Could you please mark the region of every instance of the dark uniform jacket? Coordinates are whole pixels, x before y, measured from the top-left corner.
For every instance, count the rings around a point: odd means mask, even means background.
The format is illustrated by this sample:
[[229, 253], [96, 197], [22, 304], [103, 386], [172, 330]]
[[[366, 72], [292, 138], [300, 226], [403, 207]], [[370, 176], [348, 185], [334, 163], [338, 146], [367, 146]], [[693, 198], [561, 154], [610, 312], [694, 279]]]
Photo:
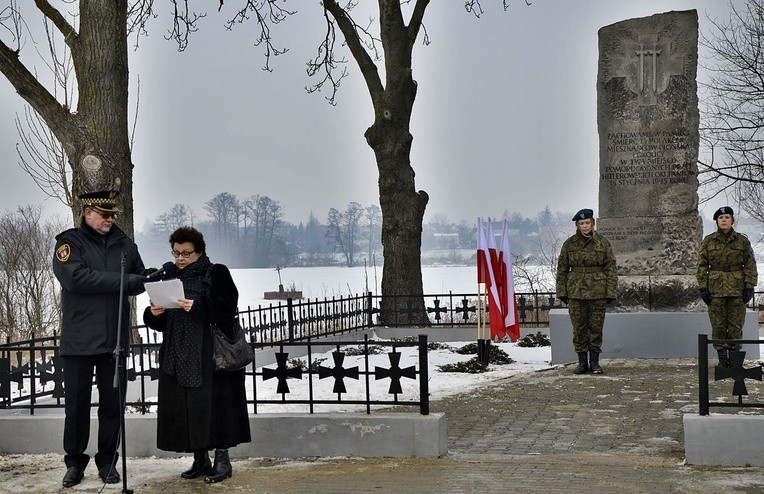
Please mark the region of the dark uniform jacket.
[[700, 248], [698, 266], [696, 277], [700, 289], [708, 290], [713, 297], [742, 297], [744, 289], [753, 289], [757, 284], [757, 268], [752, 248], [750, 242], [746, 236], [731, 229], [729, 235], [724, 235], [720, 230], [705, 237]]
[[617, 299], [617, 283], [616, 260], [611, 246], [607, 240], [594, 231], [590, 237], [586, 237], [579, 232], [567, 239], [562, 246], [558, 260], [556, 286], [557, 297], [563, 298], [587, 300], [602, 299]]
[[127, 296], [143, 292], [142, 275], [145, 269], [136, 245], [114, 224], [108, 234], [101, 235], [86, 224], [83, 217], [80, 227], [67, 230], [57, 235], [53, 263], [54, 273], [62, 287], [62, 318], [60, 356], [95, 355], [113, 352], [116, 342], [119, 304], [121, 255], [125, 253], [125, 284], [122, 317], [123, 349], [128, 345], [130, 329], [130, 306]]

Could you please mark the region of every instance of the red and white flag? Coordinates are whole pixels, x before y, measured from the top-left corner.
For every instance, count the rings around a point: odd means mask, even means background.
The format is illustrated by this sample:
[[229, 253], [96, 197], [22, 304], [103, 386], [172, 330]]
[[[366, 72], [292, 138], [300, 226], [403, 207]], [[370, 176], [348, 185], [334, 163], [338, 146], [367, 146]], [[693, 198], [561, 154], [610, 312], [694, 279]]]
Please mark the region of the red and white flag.
[[[490, 245], [494, 243], [494, 253], [495, 251], [495, 239], [490, 243], [486, 239], [486, 235], [485, 228], [480, 218], [478, 218], [477, 233], [477, 240], [478, 244], [477, 253], [478, 283], [484, 283], [486, 286], [486, 290], [488, 298], [489, 313], [492, 338], [494, 331], [494, 325], [503, 324], [503, 317], [501, 311], [501, 303], [490, 251]], [[489, 232], [492, 232], [491, 222], [489, 218], [488, 222], [489, 228]], [[494, 255], [498, 260], [498, 254]]]
[[508, 226], [505, 219], [503, 227], [502, 244], [499, 253], [500, 273], [497, 280], [499, 287], [499, 294], [501, 299], [504, 327], [504, 332], [512, 341], [516, 341], [520, 335], [519, 320], [514, 287], [513, 266], [508, 231]]

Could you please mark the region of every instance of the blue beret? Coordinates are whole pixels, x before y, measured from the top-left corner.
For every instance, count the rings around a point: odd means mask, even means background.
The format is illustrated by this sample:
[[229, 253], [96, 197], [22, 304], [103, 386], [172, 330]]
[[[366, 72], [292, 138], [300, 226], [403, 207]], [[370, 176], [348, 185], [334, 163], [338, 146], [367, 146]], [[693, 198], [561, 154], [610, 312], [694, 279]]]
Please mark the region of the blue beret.
[[576, 213], [572, 219], [574, 221], [576, 221], [584, 219], [592, 219], [593, 217], [593, 210], [591, 209], [581, 209]]

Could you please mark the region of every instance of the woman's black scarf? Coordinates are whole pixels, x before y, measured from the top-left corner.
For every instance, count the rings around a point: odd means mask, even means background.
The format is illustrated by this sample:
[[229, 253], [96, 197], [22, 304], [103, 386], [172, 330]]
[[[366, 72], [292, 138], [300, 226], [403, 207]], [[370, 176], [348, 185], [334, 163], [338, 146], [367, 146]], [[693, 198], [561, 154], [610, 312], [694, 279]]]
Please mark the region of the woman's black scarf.
[[[203, 333], [206, 329], [205, 324], [194, 311], [188, 312], [178, 309], [167, 310], [166, 328], [163, 335], [164, 346], [163, 357], [160, 363], [163, 372], [174, 377], [181, 386], [190, 387], [200, 387], [202, 383], [202, 351]], [[193, 300], [196, 305], [202, 297], [209, 299], [210, 291], [210, 278], [206, 275], [213, 264], [205, 254], [195, 262], [182, 269], [175, 269], [168, 273], [182, 281], [185, 294], [185, 298]]]

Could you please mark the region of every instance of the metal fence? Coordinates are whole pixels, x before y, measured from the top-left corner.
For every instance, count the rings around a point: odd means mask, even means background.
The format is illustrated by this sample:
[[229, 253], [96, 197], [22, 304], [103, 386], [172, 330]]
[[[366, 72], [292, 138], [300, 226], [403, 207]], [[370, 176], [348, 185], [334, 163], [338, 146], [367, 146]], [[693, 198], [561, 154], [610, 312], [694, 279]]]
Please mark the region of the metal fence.
[[698, 334], [698, 341], [699, 415], [708, 415], [711, 407], [724, 408], [764, 408], [764, 402], [758, 401], [744, 401], [744, 397], [750, 395], [745, 380], [762, 381], [762, 368], [759, 364], [749, 368], [744, 367], [745, 351], [729, 351], [730, 367], [725, 367], [718, 365], [714, 366], [714, 382], [732, 379], [732, 390], [729, 396], [737, 397], [736, 401], [721, 401], [721, 398], [711, 402], [710, 394], [709, 373], [709, 345], [716, 343], [741, 345], [746, 344], [754, 344], [761, 345], [764, 340], [716, 340], [708, 338], [708, 334]]
[[[355, 332], [381, 325], [382, 296], [368, 294], [318, 300], [289, 300], [265, 307], [248, 308], [239, 312], [240, 320], [253, 347], [257, 349], [278, 346], [282, 348], [313, 342], [319, 338]], [[12, 342], [0, 345], [0, 408], [26, 408], [33, 414], [35, 409], [48, 408], [61, 408], [63, 404], [63, 372], [58, 350], [58, 337], [54, 336], [32, 340]], [[159, 378], [158, 352], [161, 336], [142, 325], [131, 329], [137, 334], [136, 343], [132, 345], [127, 356], [128, 390], [128, 405], [141, 413], [151, 409], [152, 382]], [[450, 293], [444, 294], [424, 294], [424, 307], [430, 327], [468, 327], [477, 325], [477, 294]], [[550, 309], [564, 307], [553, 292], [516, 293], [519, 319], [523, 327], [548, 327]], [[392, 297], [385, 300], [385, 309], [398, 326], [411, 326], [405, 322], [414, 320], [412, 297]], [[760, 312], [759, 321], [764, 311], [764, 294], [758, 292], [749, 307]], [[256, 410], [260, 396], [254, 396], [250, 402]], [[251, 379], [257, 375], [251, 371], [247, 371]]]

